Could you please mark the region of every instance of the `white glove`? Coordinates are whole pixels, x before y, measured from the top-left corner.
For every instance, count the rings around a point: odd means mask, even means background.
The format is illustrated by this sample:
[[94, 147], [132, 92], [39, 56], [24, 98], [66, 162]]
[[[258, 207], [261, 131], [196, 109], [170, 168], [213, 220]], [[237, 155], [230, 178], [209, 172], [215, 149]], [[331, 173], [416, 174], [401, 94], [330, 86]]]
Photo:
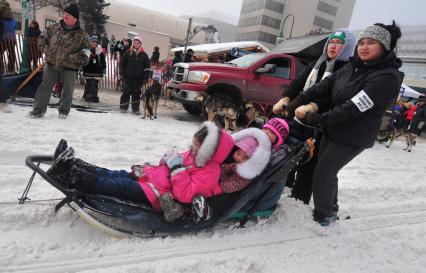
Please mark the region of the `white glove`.
[[276, 114], [282, 113], [285, 108], [287, 107], [289, 102], [290, 102], [290, 98], [287, 97], [283, 97], [274, 105], [272, 111]]
[[306, 114], [310, 112], [317, 112], [318, 110], [318, 106], [313, 102], [310, 103], [306, 105], [299, 106], [295, 111], [295, 116], [300, 119], [301, 119], [305, 118]]
[[167, 163], [169, 159], [170, 159], [178, 155], [178, 154], [177, 150], [175, 146], [174, 146], [166, 152], [163, 157], [164, 164], [165, 163]]
[[102, 52], [102, 47], [98, 45], [95, 50], [96, 55], [100, 55]]

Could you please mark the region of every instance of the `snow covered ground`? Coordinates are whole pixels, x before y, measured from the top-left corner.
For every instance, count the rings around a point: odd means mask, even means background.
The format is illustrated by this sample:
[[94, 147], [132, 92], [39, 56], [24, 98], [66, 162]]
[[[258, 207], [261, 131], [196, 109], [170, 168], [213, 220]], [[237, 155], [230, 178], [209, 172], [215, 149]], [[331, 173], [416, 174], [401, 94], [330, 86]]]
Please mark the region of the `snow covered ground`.
[[[60, 139], [64, 137], [75, 150], [77, 156], [95, 164], [114, 169], [129, 168], [133, 163], [156, 162], [169, 147], [175, 145], [182, 149], [186, 148], [199, 124], [199, 120], [190, 119], [182, 110], [165, 109], [157, 121], [143, 120], [133, 115], [115, 112], [103, 114], [72, 111], [67, 119], [59, 119], [56, 110], [49, 108], [44, 119], [32, 119], [25, 117], [30, 107], [12, 106], [13, 113], [0, 115], [0, 272], [219, 272], [411, 272], [426, 272], [426, 144], [418, 143], [411, 153], [402, 150], [403, 143], [398, 141], [389, 149], [379, 144], [363, 153], [349, 164], [339, 175], [340, 217], [350, 215], [353, 219], [341, 221], [327, 228], [321, 228], [311, 220], [311, 208], [287, 197], [288, 193], [284, 193], [279, 203], [280, 207], [273, 217], [252, 224], [246, 229], [223, 227], [212, 231], [175, 237], [148, 239], [133, 238], [125, 239], [116, 238], [95, 229], [77, 216], [75, 212], [65, 206], [55, 216], [54, 209], [55, 201], [18, 205], [17, 200], [21, 195], [31, 174], [24, 162], [25, 156], [37, 154], [51, 154]], [[28, 197], [34, 200], [40, 200], [61, 198], [61, 193], [37, 176]]]

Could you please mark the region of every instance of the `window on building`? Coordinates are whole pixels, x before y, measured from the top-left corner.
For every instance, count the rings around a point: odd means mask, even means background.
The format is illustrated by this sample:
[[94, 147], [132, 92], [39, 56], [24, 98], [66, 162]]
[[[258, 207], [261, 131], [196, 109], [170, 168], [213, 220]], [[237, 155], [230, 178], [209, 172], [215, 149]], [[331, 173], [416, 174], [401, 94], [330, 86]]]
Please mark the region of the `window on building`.
[[56, 21], [55, 20], [47, 19], [45, 21], [45, 29], [56, 23]]
[[16, 30], [22, 30], [22, 14], [20, 13], [12, 12], [13, 19], [16, 21]]
[[322, 28], [329, 29], [327, 30], [332, 30], [333, 28], [333, 21], [328, 20], [318, 16], [315, 16], [313, 24]]
[[261, 41], [272, 44], [275, 44], [276, 40], [276, 35], [275, 35], [261, 31], [260, 31], [258, 35], [258, 40]]
[[265, 8], [276, 12], [282, 14], [284, 10], [284, 4], [271, 0], [267, 0], [265, 4]]
[[267, 16], [264, 15], [262, 18], [262, 20], [261, 24], [267, 26], [277, 29], [279, 29], [281, 24], [281, 20], [280, 20]]
[[331, 15], [336, 16], [337, 12], [337, 7], [334, 6], [329, 4], [322, 1], [319, 1], [318, 3], [317, 10], [318, 10]]
[[258, 0], [260, 1], [256, 1], [244, 4], [241, 9], [241, 14], [242, 14], [257, 10], [262, 9], [266, 6], [265, 5], [266, 0]]

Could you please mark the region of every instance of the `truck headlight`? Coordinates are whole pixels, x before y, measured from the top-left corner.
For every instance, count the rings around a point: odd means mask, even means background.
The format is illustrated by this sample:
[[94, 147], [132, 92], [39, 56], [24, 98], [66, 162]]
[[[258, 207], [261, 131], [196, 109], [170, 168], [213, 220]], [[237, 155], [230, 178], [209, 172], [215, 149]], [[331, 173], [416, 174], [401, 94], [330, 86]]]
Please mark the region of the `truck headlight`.
[[201, 71], [190, 71], [188, 74], [188, 82], [197, 83], [206, 84], [210, 77], [210, 73], [205, 72]]

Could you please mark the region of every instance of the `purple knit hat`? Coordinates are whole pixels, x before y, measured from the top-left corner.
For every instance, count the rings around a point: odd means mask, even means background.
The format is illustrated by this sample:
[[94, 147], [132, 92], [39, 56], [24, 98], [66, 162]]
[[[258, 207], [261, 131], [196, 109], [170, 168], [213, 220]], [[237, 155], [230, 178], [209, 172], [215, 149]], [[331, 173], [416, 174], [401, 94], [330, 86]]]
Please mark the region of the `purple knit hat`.
[[236, 146], [246, 153], [249, 158], [251, 157], [256, 150], [258, 144], [255, 138], [249, 137], [247, 137], [235, 143], [235, 147]]

